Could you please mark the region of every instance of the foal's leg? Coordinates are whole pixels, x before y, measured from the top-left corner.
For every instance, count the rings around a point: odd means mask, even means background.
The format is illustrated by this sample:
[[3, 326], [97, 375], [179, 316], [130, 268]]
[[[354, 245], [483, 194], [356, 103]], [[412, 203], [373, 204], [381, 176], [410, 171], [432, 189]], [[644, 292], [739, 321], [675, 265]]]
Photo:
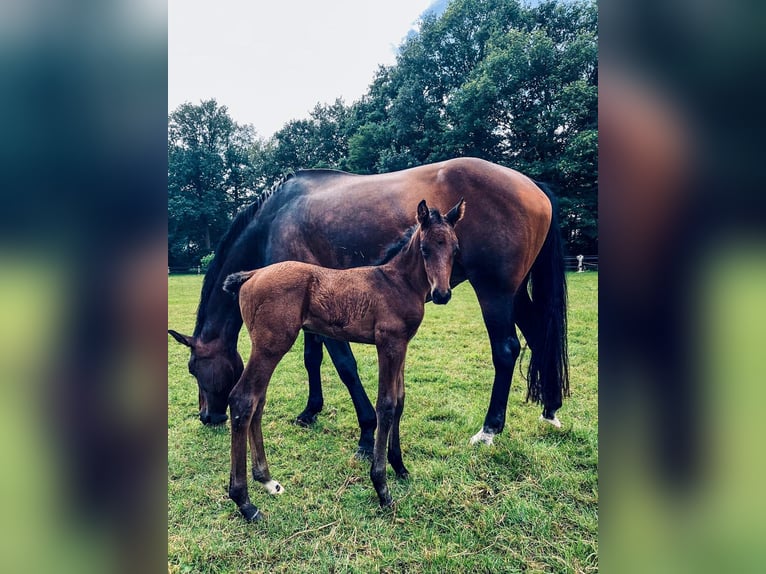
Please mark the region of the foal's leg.
[[482, 429], [470, 439], [471, 445], [480, 442], [491, 445], [495, 435], [501, 433], [505, 424], [507, 405], [513, 371], [520, 352], [520, 345], [513, 318], [513, 296], [511, 292], [490, 284], [491, 280], [474, 285], [489, 336], [495, 373], [489, 406]]
[[266, 401], [265, 392], [263, 396], [259, 401], [254, 413], [249, 430], [249, 434], [252, 465], [252, 475], [255, 481], [259, 482], [271, 494], [281, 494], [285, 491], [281, 484], [271, 478], [265, 454], [262, 431], [262, 414]]
[[321, 374], [320, 369], [323, 358], [322, 341], [319, 336], [309, 333], [304, 332], [304, 365], [308, 375], [309, 393], [306, 408], [296, 417], [296, 423], [303, 426], [309, 426], [315, 423], [317, 414], [323, 409], [323, 396], [321, 382]]
[[259, 510], [250, 501], [248, 493], [246, 465], [247, 453], [247, 437], [249, 437], [252, 452], [253, 474], [270, 492], [275, 493], [282, 491], [281, 485], [271, 480], [264, 450], [261, 427], [261, 420], [267, 387], [276, 366], [295, 341], [298, 332], [270, 331], [268, 325], [264, 325], [264, 336], [253, 344], [250, 358], [241, 378], [230, 394], [229, 401], [231, 412], [232, 433], [231, 468], [229, 494], [247, 521], [259, 520], [262, 516]]
[[253, 348], [250, 359], [255, 365], [256, 374], [252, 390], [252, 397], [255, 407], [248, 427], [251, 451], [253, 479], [259, 482], [271, 494], [283, 494], [283, 487], [271, 477], [264, 449], [262, 430], [262, 416], [266, 400], [266, 393], [269, 382], [278, 363], [293, 345], [298, 335], [300, 322], [299, 316], [296, 312], [293, 317], [283, 315], [279, 317], [265, 316], [255, 332], [250, 334], [253, 339]]
[[229, 488], [229, 496], [237, 505], [244, 518], [249, 521], [259, 520], [262, 516], [257, 507], [250, 502], [247, 483], [247, 438], [251, 420], [256, 406], [253, 400], [256, 372], [256, 367], [252, 355], [239, 380], [233, 389], [229, 397], [229, 403], [231, 414], [231, 464]]
[[399, 374], [397, 384], [397, 399], [389, 441], [388, 460], [400, 480], [409, 478], [409, 473], [403, 463], [400, 442], [400, 422], [403, 411], [405, 394], [404, 388], [403, 367]]
[[359, 444], [356, 456], [361, 459], [371, 459], [373, 454], [374, 434], [376, 426], [376, 416], [375, 411], [363, 387], [358, 374], [357, 364], [349, 343], [327, 338], [323, 338], [324, 342], [333, 363], [342, 381], [346, 386], [351, 397], [356, 413], [360, 429], [360, 435]]
[[390, 506], [393, 502], [386, 481], [386, 449], [389, 435], [395, 416], [397, 400], [398, 377], [403, 367], [406, 348], [406, 341], [386, 340], [376, 343], [378, 353], [379, 369], [379, 375], [378, 396], [376, 405], [377, 425], [377, 433], [375, 438], [373, 460], [371, 467], [370, 476], [379, 498], [381, 507]]

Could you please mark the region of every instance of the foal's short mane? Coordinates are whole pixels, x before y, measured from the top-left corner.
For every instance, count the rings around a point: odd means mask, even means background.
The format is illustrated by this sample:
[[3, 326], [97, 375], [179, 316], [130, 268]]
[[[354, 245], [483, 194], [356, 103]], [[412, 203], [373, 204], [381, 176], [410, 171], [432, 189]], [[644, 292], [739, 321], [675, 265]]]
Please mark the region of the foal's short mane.
[[253, 202], [243, 208], [238, 212], [216, 247], [213, 258], [204, 277], [200, 301], [197, 312], [197, 319], [193, 336], [199, 336], [207, 316], [207, 304], [211, 295], [217, 287], [218, 277], [223, 267], [223, 263], [226, 259], [233, 245], [250, 223], [255, 214], [265, 202], [279, 190], [295, 174], [291, 172], [286, 174], [269, 189], [260, 194]]
[[419, 225], [415, 224], [404, 232], [397, 240], [388, 245], [385, 250], [384, 254], [372, 264], [375, 266], [383, 265], [389, 262], [404, 249], [405, 246], [408, 245]]
[[[405, 246], [409, 243], [418, 227], [417, 223], [404, 232], [400, 238], [390, 244], [385, 250], [383, 255], [376, 261], [372, 264], [375, 266], [383, 265], [389, 262], [398, 254], [403, 250]], [[438, 210], [434, 209], [429, 210], [431, 221], [439, 224], [443, 222], [443, 216]]]

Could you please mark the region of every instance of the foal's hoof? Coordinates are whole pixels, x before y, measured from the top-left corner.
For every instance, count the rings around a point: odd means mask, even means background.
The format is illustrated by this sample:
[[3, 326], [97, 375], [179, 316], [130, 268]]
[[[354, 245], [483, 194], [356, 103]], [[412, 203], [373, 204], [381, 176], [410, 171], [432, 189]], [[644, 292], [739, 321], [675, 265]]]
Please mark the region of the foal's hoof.
[[262, 487], [271, 495], [280, 495], [284, 493], [284, 488], [281, 484], [274, 480], [269, 480], [269, 481], [261, 483]]
[[403, 480], [409, 480], [410, 476], [409, 472], [405, 469], [406, 470], [400, 471], [402, 472], [396, 471], [396, 475], [398, 479]]
[[304, 412], [297, 416], [295, 420], [295, 424], [302, 427], [308, 427], [312, 426], [316, 423], [317, 417], [317, 413], [309, 414], [304, 411]]
[[388, 508], [392, 506], [393, 504], [393, 499], [389, 493], [384, 494], [386, 495], [380, 496], [379, 495], [380, 500], [380, 504], [381, 508]]
[[239, 508], [241, 513], [247, 522], [255, 522], [259, 521], [263, 519], [263, 515], [256, 506], [250, 503], [248, 503]]
[[544, 417], [541, 413], [539, 420], [547, 423], [557, 428], [561, 428], [562, 424], [558, 418], [554, 415], [552, 419], [551, 419]]

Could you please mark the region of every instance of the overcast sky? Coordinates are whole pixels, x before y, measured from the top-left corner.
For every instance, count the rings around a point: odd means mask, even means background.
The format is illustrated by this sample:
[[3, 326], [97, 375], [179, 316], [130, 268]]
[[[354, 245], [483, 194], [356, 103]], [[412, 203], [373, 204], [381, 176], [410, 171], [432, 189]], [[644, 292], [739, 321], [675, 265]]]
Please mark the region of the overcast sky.
[[379, 64], [394, 64], [397, 47], [433, 0], [215, 0], [168, 0], [168, 108], [170, 112], [185, 101], [197, 104], [204, 99], [215, 98], [219, 104], [227, 106], [231, 117], [240, 124], [252, 124], [259, 135], [269, 137], [291, 119], [306, 118], [317, 102], [331, 103], [339, 96], [349, 105], [365, 93]]

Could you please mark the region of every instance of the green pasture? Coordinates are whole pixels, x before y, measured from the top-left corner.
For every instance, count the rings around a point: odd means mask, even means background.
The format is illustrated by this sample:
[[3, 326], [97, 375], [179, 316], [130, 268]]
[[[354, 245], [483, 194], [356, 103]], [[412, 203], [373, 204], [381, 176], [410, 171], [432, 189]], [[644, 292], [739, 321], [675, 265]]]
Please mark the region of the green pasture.
[[[270, 384], [263, 423], [264, 439], [272, 476], [285, 487], [284, 495], [273, 497], [251, 482], [251, 499], [267, 516], [261, 523], [247, 524], [227, 496], [229, 465], [229, 427], [205, 428], [197, 418], [197, 385], [187, 370], [188, 350], [168, 337], [168, 569], [170, 573], [202, 572], [434, 572], [598, 572], [597, 273], [569, 274], [569, 340], [572, 394], [558, 414], [563, 424], [561, 431], [538, 421], [540, 406], [524, 403], [525, 384], [517, 369], [509, 401], [506, 428], [492, 446], [468, 446], [469, 437], [480, 430], [489, 400], [493, 372], [489, 346], [475, 295], [468, 284], [460, 285], [447, 306], [427, 305], [425, 319], [409, 348], [405, 373], [406, 401], [401, 427], [403, 459], [412, 476], [406, 481], [397, 480], [389, 467], [389, 485], [396, 503], [394, 509], [380, 510], [369, 476], [369, 464], [354, 459], [359, 433], [352, 404], [327, 355], [322, 366], [325, 407], [313, 428], [301, 428], [291, 423], [305, 405], [308, 390], [302, 358], [302, 337], [280, 364]], [[170, 276], [168, 326], [184, 333], [193, 330], [202, 276]], [[377, 387], [377, 369], [374, 346], [353, 345], [362, 380], [373, 403]], [[245, 361], [249, 353], [249, 338], [243, 329], [238, 346]]]

